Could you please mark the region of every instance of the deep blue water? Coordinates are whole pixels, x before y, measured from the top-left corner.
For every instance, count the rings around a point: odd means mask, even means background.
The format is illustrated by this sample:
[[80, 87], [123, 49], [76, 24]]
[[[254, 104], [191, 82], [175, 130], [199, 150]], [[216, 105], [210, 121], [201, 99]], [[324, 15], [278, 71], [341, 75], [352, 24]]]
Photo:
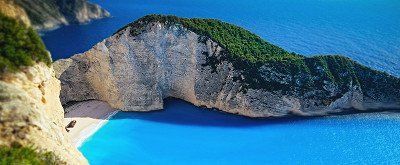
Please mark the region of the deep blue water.
[[119, 112], [103, 127], [84, 143], [80, 149], [91, 164], [152, 164], [209, 165], [278, 164], [384, 164], [400, 164], [400, 114], [377, 113], [307, 119], [257, 120], [200, 108], [194, 106], [189, 103], [179, 100], [167, 100], [164, 111], [144, 113], [132, 112]]
[[[202, 110], [182, 101], [169, 100], [165, 111], [146, 113], [119, 113], [84, 144], [80, 149], [92, 164], [263, 164], [267, 163], [296, 164], [355, 164], [361, 162], [370, 164], [375, 163], [400, 164], [400, 115], [380, 113], [355, 115], [302, 120], [298, 119], [286, 120], [255, 120], [213, 111]], [[215, 18], [241, 26], [257, 34], [266, 40], [288, 50], [306, 55], [327, 54], [342, 54], [371, 67], [387, 72], [400, 78], [400, 0], [394, 0], [191, 0], [93, 0], [111, 12], [114, 17], [91, 22], [86, 25], [72, 25], [45, 33], [42, 37], [47, 47], [52, 53], [54, 59], [65, 58], [77, 53], [84, 52], [129, 22], [148, 14], [172, 14], [185, 17]]]
[[325, 54], [340, 54], [348, 56], [364, 64], [400, 77], [400, 0], [250, 0], [129, 0], [92, 0], [111, 12], [113, 18], [96, 21], [84, 26], [74, 25], [65, 27], [46, 33], [43, 37], [45, 44], [52, 53], [54, 59], [65, 58], [77, 53], [86, 51], [96, 43], [109, 36], [118, 29], [130, 22], [147, 14], [172, 14], [185, 17], [192, 17], [215, 18], [241, 26], [257, 34], [268, 41], [289, 50], [306, 55]]

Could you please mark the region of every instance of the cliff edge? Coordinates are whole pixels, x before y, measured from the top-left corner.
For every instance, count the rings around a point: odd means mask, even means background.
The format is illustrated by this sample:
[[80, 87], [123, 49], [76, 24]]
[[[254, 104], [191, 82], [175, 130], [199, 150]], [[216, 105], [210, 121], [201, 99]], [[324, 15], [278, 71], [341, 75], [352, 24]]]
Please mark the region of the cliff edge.
[[[68, 138], [63, 121], [64, 117], [64, 111], [59, 98], [61, 88], [60, 81], [55, 78], [55, 74], [51, 62], [51, 58], [40, 38], [34, 30], [23, 25], [13, 19], [0, 14], [0, 109], [0, 147], [16, 148], [16, 146], [31, 147], [35, 150], [41, 153], [52, 153], [60, 162], [56, 164], [89, 164], [83, 156], [72, 144]], [[28, 164], [36, 162], [20, 162], [12, 159], [13, 164]], [[2, 153], [1, 156], [5, 156], [6, 163], [9, 155]], [[18, 158], [23, 158], [26, 154], [22, 155]]]
[[126, 111], [147, 111], [163, 109], [163, 98], [172, 97], [182, 99], [199, 106], [214, 108], [227, 112], [252, 117], [275, 117], [293, 115], [311, 116], [316, 115], [325, 115], [341, 112], [355, 112], [376, 109], [391, 109], [400, 108], [400, 82], [399, 78], [363, 66], [348, 58], [336, 55], [307, 57], [295, 53], [291, 53], [267, 42], [250, 32], [239, 27], [213, 19], [188, 19], [171, 16], [149, 15], [138, 20], [117, 31], [114, 35], [97, 44], [87, 52], [75, 55], [68, 59], [56, 61], [54, 67], [62, 85], [61, 100], [63, 104], [73, 101], [79, 101], [93, 99], [106, 101], [114, 108]]
[[47, 152], [51, 152], [64, 164], [88, 164], [88, 162], [67, 137], [67, 133], [64, 128], [65, 126], [63, 122], [64, 116], [64, 110], [58, 98], [61, 90], [60, 81], [54, 77], [54, 72], [52, 68], [47, 66], [43, 63], [39, 63], [20, 72], [6, 75], [0, 81], [0, 146], [11, 146], [16, 143], [23, 146], [32, 146], [40, 151]]

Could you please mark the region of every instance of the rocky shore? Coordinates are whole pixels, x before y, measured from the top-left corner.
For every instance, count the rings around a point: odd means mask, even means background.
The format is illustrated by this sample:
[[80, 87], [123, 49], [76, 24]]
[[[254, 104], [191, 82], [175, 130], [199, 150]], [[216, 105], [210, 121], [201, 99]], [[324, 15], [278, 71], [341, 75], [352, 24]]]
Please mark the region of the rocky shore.
[[86, 23], [92, 20], [110, 17], [110, 13], [96, 4], [89, 2], [85, 0], [21, 0], [0, 0], [0, 8], [1, 13], [14, 18], [21, 21], [27, 25], [32, 27], [37, 30], [49, 30], [54, 29], [60, 26], [67, 25], [75, 23]]
[[[349, 77], [338, 84], [335, 76], [324, 79], [325, 73], [334, 73], [335, 67], [327, 68], [315, 62], [309, 64], [309, 75], [301, 73], [296, 74], [286, 73], [272, 63], [267, 62], [250, 74], [246, 74], [248, 68], [238, 68], [234, 61], [228, 58], [227, 50], [212, 38], [195, 32], [184, 26], [181, 22], [159, 21], [171, 18], [160, 16], [151, 16], [135, 22], [125, 27], [112, 36], [97, 44], [90, 50], [67, 59], [56, 61], [54, 65], [57, 75], [62, 85], [61, 100], [63, 104], [73, 101], [81, 101], [91, 99], [104, 101], [110, 104], [112, 108], [128, 111], [147, 111], [163, 109], [163, 98], [172, 97], [182, 99], [199, 106], [218, 109], [227, 112], [252, 117], [273, 117], [297, 115], [304, 116], [324, 115], [341, 112], [350, 108], [354, 111], [364, 111], [374, 109], [393, 109], [400, 108], [399, 79], [365, 67], [345, 58], [332, 56], [342, 61], [345, 65], [353, 65], [348, 69], [337, 70], [339, 77]], [[306, 88], [303, 82], [306, 77], [311, 77], [314, 83], [312, 87]], [[387, 92], [375, 84], [390, 82], [385, 84], [392, 92]], [[367, 75], [374, 77], [371, 82], [363, 81]], [[249, 84], [249, 79], [254, 75], [258, 77]], [[309, 59], [299, 56], [305, 60], [313, 61], [319, 57]], [[269, 83], [274, 87], [280, 87], [275, 89], [268, 88]], [[353, 77], [343, 76], [356, 72]], [[170, 20], [180, 20], [174, 17]]]
[[[0, 15], [4, 23], [2, 34], [7, 42], [3, 42], [7, 48], [18, 51], [4, 50], [0, 60], [0, 147], [13, 147], [14, 142], [24, 146], [34, 146], [37, 151], [49, 151], [66, 164], [89, 164], [76, 147], [86, 138], [100, 127], [111, 116], [118, 110], [127, 111], [150, 111], [163, 109], [165, 98], [171, 97], [185, 100], [197, 106], [213, 108], [229, 113], [251, 117], [316, 116], [343, 113], [355, 113], [389, 109], [400, 109], [400, 79], [382, 72], [365, 67], [343, 56], [319, 56], [307, 57], [294, 53], [290, 53], [239, 27], [216, 20], [208, 19], [188, 19], [171, 16], [150, 15], [142, 18], [124, 27], [86, 52], [53, 63], [41, 40], [33, 30], [10, 18]], [[66, 127], [72, 120], [76, 120], [76, 126], [67, 132]], [[90, 17], [81, 16], [76, 20], [85, 20]], [[30, 1], [30, 3], [41, 3], [46, 1]], [[70, 105], [76, 103], [64, 109], [61, 105]], [[9, 14], [19, 15], [8, 10]], [[14, 10], [21, 11], [21, 7]], [[94, 8], [98, 13], [100, 9]]]

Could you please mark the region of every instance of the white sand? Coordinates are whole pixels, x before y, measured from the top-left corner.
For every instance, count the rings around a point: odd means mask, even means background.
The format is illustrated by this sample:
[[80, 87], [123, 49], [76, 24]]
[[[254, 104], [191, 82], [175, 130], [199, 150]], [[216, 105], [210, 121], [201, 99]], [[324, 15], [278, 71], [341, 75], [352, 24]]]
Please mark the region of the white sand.
[[73, 120], [77, 121], [74, 127], [69, 129], [68, 135], [69, 135], [72, 142], [77, 148], [88, 138], [92, 135], [103, 125], [108, 121], [108, 119], [118, 112], [110, 107], [107, 103], [101, 101], [93, 100], [90, 101], [86, 101], [77, 103], [65, 109], [66, 112], [64, 120], [64, 124], [67, 125]]

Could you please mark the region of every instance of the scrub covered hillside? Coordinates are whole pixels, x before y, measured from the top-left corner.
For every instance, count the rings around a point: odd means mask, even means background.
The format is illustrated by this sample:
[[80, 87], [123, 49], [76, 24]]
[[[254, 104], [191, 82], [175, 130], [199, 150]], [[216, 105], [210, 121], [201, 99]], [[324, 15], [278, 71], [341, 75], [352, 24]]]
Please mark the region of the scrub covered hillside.
[[21, 164], [42, 165], [51, 165], [64, 164], [66, 163], [62, 162], [55, 157], [53, 153], [49, 152], [38, 152], [34, 149], [30, 147], [24, 147], [17, 145], [11, 146], [13, 147], [0, 146], [0, 165]]
[[47, 64], [47, 65], [51, 65], [51, 58], [44, 45], [41, 39], [35, 31], [31, 28], [27, 28], [24, 24], [17, 21], [13, 19], [0, 14], [0, 73], [10, 72], [14, 72], [19, 70], [24, 67], [33, 65], [38, 62], [43, 62]]
[[[241, 70], [243, 77], [237, 77], [237, 81], [242, 81], [246, 87], [244, 92], [248, 89], [260, 89], [287, 94], [301, 95], [307, 97], [312, 97], [316, 99], [324, 99], [328, 105], [330, 101], [341, 97], [347, 91], [354, 86], [360, 87], [365, 95], [374, 98], [396, 95], [395, 97], [400, 98], [399, 94], [392, 91], [400, 91], [400, 79], [383, 72], [374, 70], [364, 66], [346, 57], [337, 55], [323, 55], [308, 57], [291, 52], [290, 53], [279, 47], [265, 41], [258, 36], [240, 27], [214, 19], [180, 18], [175, 16], [149, 15], [131, 23], [117, 31], [116, 34], [127, 27], [132, 27], [130, 32], [132, 36], [139, 35], [145, 28], [145, 26], [152, 22], [159, 22], [167, 24], [179, 24], [204, 37], [198, 41], [203, 43], [208, 37], [219, 44], [226, 50], [222, 52], [223, 59], [217, 59], [213, 56], [209, 56], [206, 64], [214, 68], [224, 60], [232, 62], [235, 68]], [[327, 86], [336, 86], [336, 89], [327, 89]], [[307, 93], [313, 90], [318, 92], [311, 95]], [[204, 55], [208, 55], [206, 51]]]

